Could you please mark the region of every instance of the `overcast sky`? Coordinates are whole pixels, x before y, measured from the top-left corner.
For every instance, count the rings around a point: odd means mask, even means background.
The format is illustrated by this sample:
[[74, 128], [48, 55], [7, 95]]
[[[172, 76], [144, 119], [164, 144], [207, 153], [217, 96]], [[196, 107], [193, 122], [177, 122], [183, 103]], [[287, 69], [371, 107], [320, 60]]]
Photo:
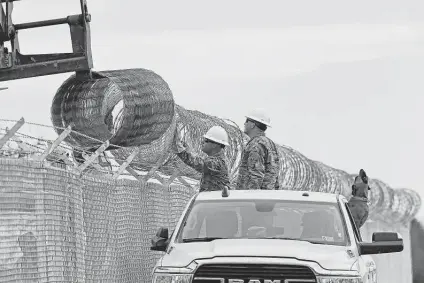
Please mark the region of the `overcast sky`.
[[[289, 1], [222, 1], [133, 1], [88, 0], [89, 11], [92, 16], [92, 45], [95, 70], [107, 70], [129, 68], [144, 68], [154, 70], [169, 83], [177, 103], [185, 107], [232, 119], [242, 124], [245, 112], [258, 106], [268, 109], [274, 126], [268, 133], [276, 142], [293, 147], [308, 157], [350, 172], [357, 172], [359, 168], [365, 168], [371, 177], [378, 178], [392, 186], [413, 188], [424, 195], [424, 185], [421, 162], [424, 156], [424, 136], [422, 132], [424, 97], [424, 84], [422, 78], [424, 62], [424, 2], [420, 0], [331, 1], [327, 0]], [[10, 90], [0, 92], [1, 117], [15, 119], [25, 116], [26, 120], [50, 125], [50, 107], [55, 91], [70, 74], [66, 74], [9, 82], [0, 86], [8, 86]], [[71, 48], [68, 26], [60, 26], [20, 32], [21, 53], [69, 52]], [[40, 0], [16, 2], [14, 14], [15, 23], [62, 17], [79, 12], [79, 0]]]

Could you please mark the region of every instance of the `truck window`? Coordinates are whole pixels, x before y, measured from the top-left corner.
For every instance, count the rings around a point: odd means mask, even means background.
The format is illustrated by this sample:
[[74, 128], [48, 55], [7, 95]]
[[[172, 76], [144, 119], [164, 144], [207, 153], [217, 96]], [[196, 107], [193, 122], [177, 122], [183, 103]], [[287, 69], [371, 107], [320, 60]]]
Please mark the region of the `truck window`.
[[345, 205], [347, 212], [349, 216], [349, 220], [353, 229], [356, 239], [358, 242], [362, 242], [362, 239], [357, 227], [354, 221], [349, 208], [346, 202]]
[[318, 202], [267, 200], [243, 200], [237, 201], [217, 200], [215, 201], [196, 201], [186, 217], [186, 222], [177, 235], [176, 241], [181, 243], [188, 239], [205, 238], [288, 238], [296, 240], [306, 240], [329, 245], [347, 245], [345, 228], [343, 224], [338, 205], [334, 203], [322, 203]]

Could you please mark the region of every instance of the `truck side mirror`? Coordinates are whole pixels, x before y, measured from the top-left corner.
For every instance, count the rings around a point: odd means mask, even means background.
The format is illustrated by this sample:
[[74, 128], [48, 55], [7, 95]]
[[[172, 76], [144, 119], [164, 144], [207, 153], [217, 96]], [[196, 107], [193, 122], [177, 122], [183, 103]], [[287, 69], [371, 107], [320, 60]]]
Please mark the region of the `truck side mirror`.
[[370, 254], [375, 254], [392, 253], [399, 252], [403, 251], [404, 247], [402, 237], [398, 233], [386, 232], [377, 232], [373, 234], [372, 239], [372, 243], [365, 243], [363, 242], [359, 244], [359, 251], [361, 255]]
[[158, 230], [155, 237], [151, 240], [151, 244], [150, 250], [155, 251], [166, 251], [168, 244], [169, 237], [168, 232], [168, 228], [160, 227]]
[[391, 232], [374, 232], [372, 236], [372, 242], [379, 242], [394, 241], [398, 241], [402, 240], [402, 238], [400, 234]]

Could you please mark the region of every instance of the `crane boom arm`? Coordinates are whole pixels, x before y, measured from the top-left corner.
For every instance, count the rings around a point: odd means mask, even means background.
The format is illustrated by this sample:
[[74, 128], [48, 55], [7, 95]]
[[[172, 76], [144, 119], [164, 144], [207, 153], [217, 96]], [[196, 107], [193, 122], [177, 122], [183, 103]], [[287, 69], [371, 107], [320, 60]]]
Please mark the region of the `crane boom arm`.
[[[70, 72], [75, 72], [81, 76], [91, 76], [91, 69], [93, 66], [91, 50], [90, 25], [91, 17], [88, 13], [86, 0], [80, 0], [81, 8], [81, 14], [77, 15], [73, 15], [63, 18], [41, 21], [16, 24], [13, 24], [12, 20], [13, 2], [19, 0], [0, 0], [0, 81], [5, 81], [42, 76]], [[18, 37], [19, 30], [37, 28], [63, 24], [69, 24], [70, 30], [73, 53], [37, 54], [25, 55], [20, 52]], [[12, 50], [8, 50], [4, 45], [5, 42], [10, 42]]]

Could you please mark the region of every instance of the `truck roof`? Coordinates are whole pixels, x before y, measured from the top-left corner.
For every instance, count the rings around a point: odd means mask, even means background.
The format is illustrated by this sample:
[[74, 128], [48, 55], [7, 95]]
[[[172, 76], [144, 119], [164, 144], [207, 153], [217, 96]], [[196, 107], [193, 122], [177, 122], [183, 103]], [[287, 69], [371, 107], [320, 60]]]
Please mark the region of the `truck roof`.
[[304, 191], [276, 190], [229, 190], [229, 197], [223, 197], [221, 191], [215, 191], [203, 192], [199, 193], [196, 199], [199, 200], [235, 200], [270, 199], [281, 200], [304, 201], [322, 202], [333, 203], [337, 203], [337, 194], [316, 192]]

